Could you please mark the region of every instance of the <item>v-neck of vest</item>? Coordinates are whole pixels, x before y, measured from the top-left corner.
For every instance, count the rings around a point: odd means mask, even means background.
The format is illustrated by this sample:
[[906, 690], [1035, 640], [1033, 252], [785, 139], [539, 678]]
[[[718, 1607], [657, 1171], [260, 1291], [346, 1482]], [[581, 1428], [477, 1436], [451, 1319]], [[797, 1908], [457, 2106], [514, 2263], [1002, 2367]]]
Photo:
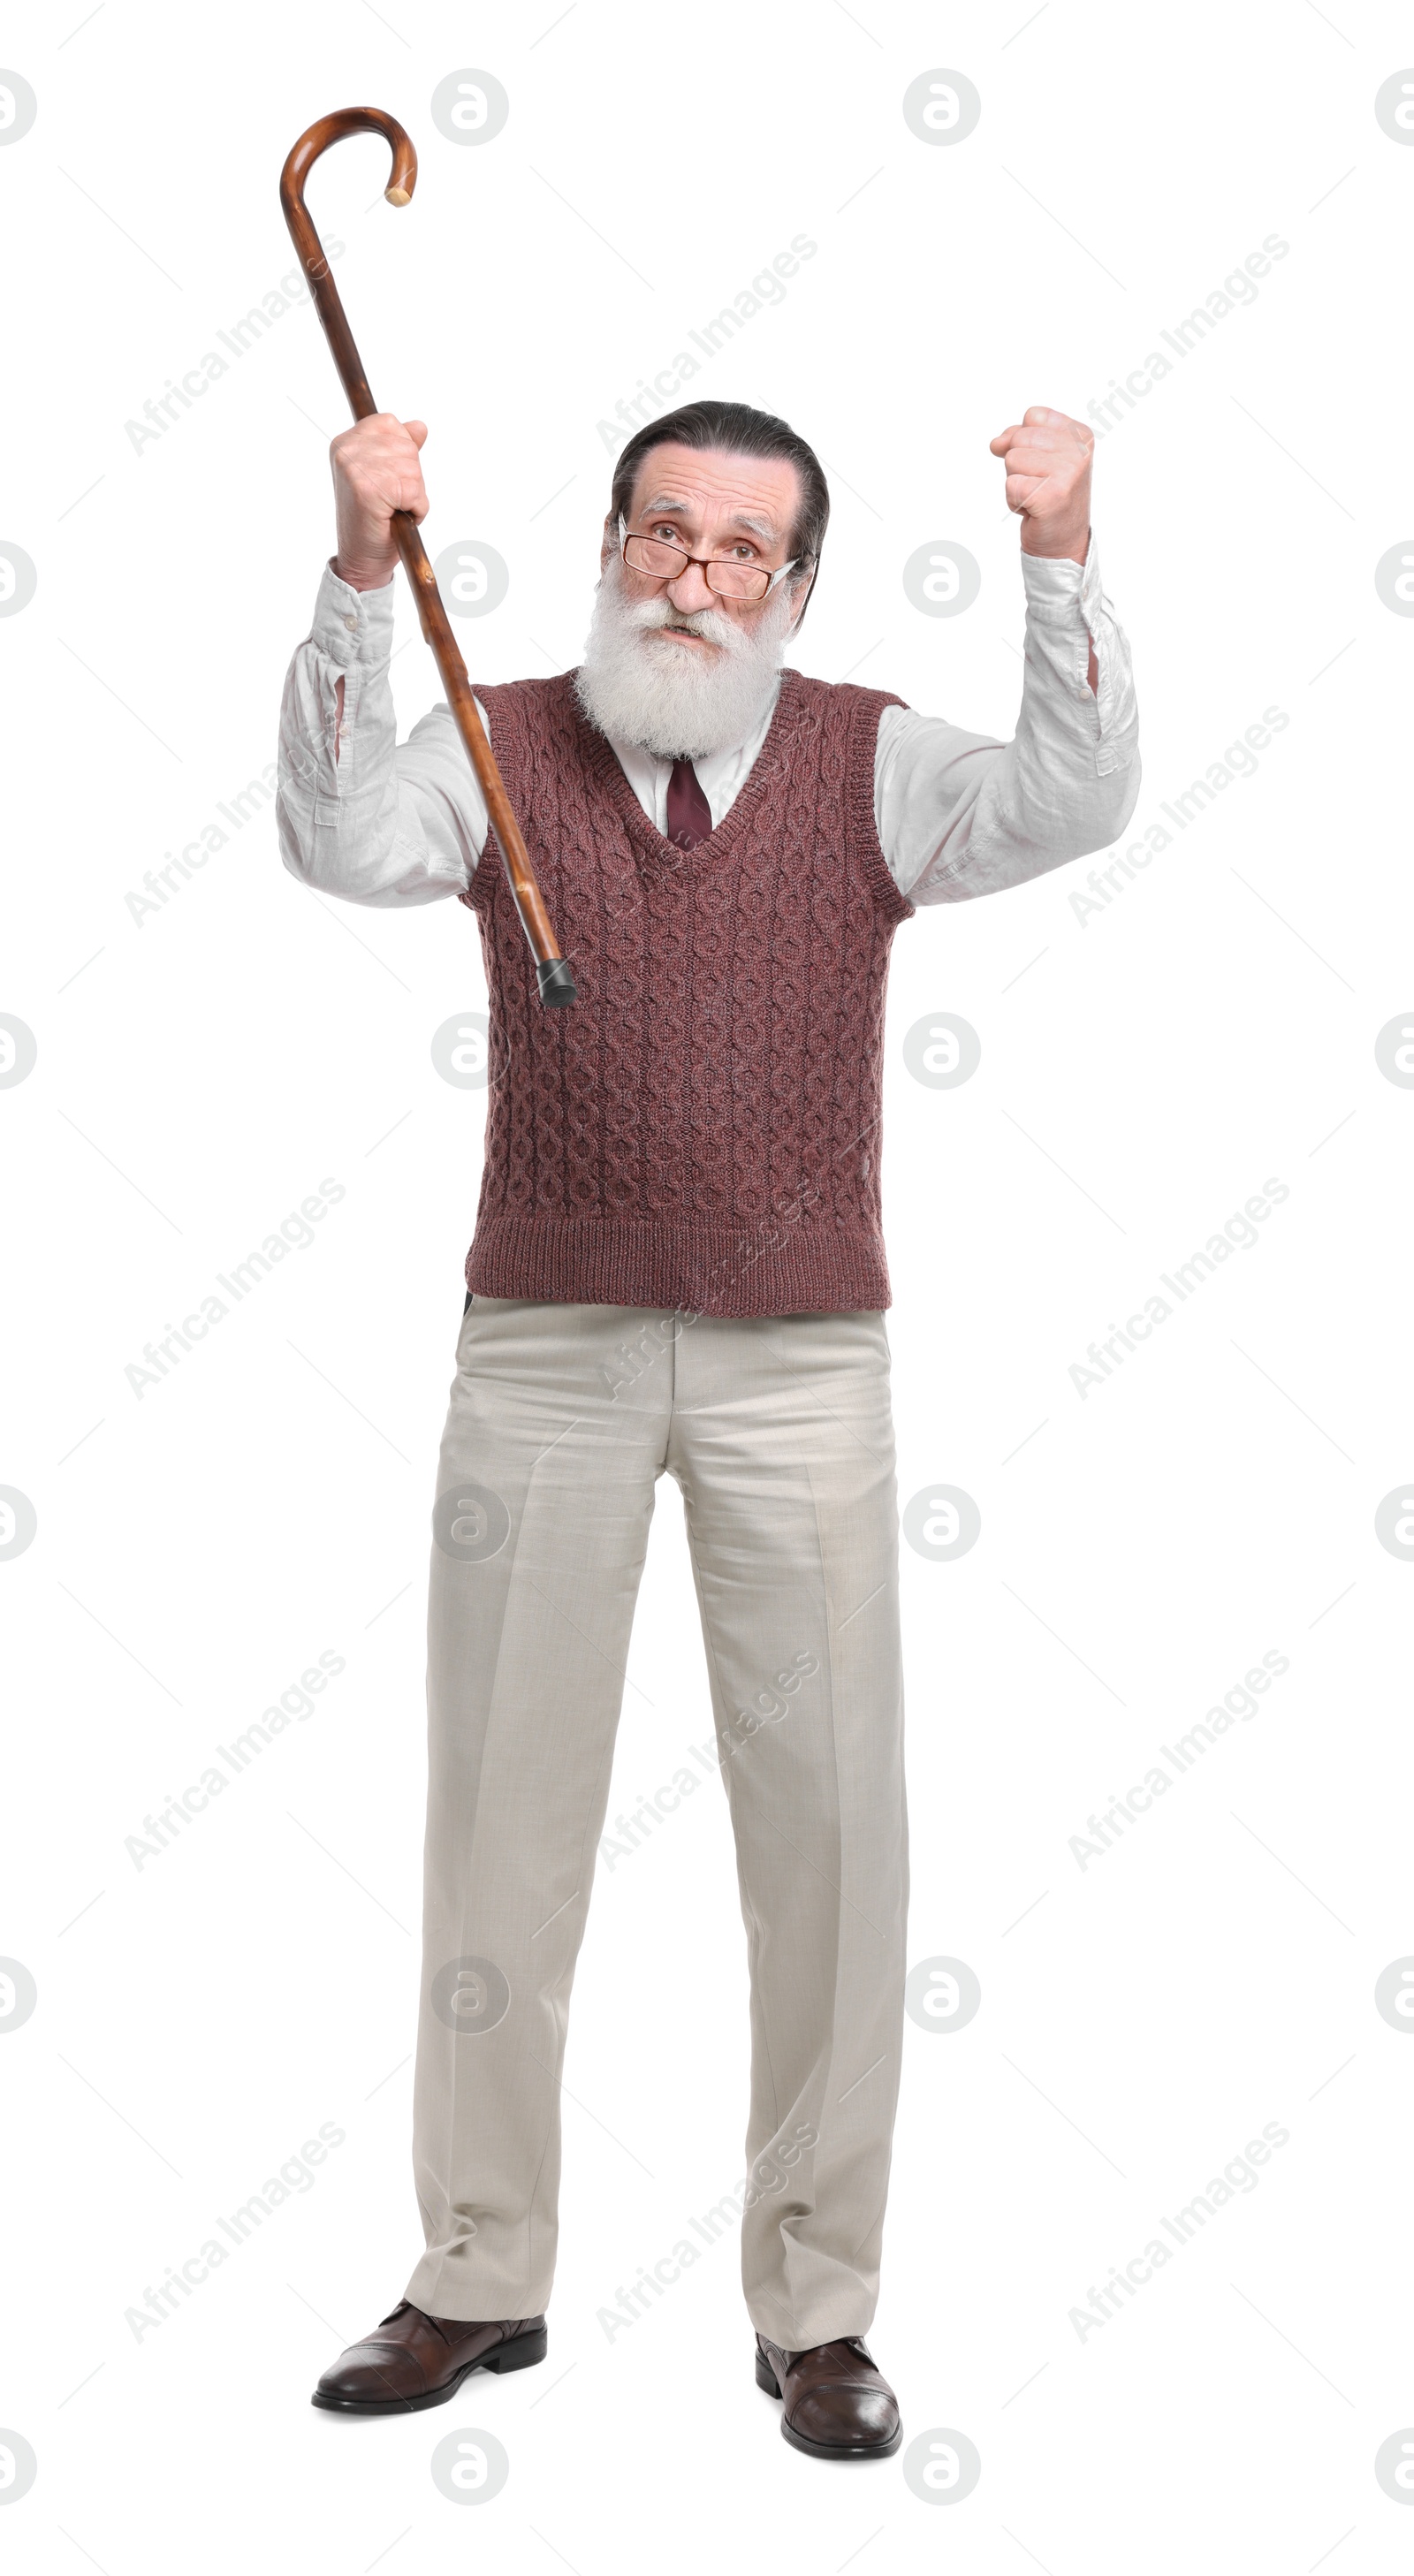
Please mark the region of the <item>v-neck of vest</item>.
[[726, 855], [749, 824], [755, 810], [765, 796], [773, 773], [766, 763], [767, 752], [779, 748], [780, 737], [795, 715], [801, 674], [784, 667], [772, 719], [747, 776], [722, 821], [690, 851], [684, 851], [661, 833], [645, 812], [607, 737], [580, 716], [590, 739], [590, 757], [594, 769], [612, 797], [633, 840], [647, 856], [676, 869], [710, 863]]

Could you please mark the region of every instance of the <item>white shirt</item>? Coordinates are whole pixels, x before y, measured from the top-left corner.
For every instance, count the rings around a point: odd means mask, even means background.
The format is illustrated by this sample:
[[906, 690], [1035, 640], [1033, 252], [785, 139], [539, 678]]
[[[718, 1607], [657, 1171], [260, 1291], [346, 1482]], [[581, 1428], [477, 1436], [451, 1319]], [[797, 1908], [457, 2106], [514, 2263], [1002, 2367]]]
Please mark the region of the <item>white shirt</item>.
[[[1102, 591], [1093, 532], [1084, 565], [1020, 555], [1026, 599], [1024, 681], [1015, 736], [1007, 743], [904, 708], [883, 709], [875, 749], [875, 820], [884, 857], [900, 890], [917, 905], [964, 899], [1009, 887], [1115, 842], [1135, 809], [1140, 783], [1135, 699], [1128, 643]], [[399, 746], [388, 669], [393, 630], [392, 585], [359, 593], [328, 566], [320, 585], [311, 632], [292, 657], [282, 700], [277, 815], [283, 864], [311, 887], [357, 902], [395, 908], [465, 891], [488, 830], [485, 804], [448, 706], [436, 706]], [[693, 762], [717, 827], [752, 769], [774, 713], [777, 683], [751, 736], [738, 747]], [[671, 762], [611, 736], [612, 746], [646, 815], [664, 832]], [[1086, 682], [1091, 646], [1099, 669], [1096, 693]], [[346, 681], [342, 727], [337, 723], [336, 683]], [[477, 700], [494, 749], [496, 729]]]

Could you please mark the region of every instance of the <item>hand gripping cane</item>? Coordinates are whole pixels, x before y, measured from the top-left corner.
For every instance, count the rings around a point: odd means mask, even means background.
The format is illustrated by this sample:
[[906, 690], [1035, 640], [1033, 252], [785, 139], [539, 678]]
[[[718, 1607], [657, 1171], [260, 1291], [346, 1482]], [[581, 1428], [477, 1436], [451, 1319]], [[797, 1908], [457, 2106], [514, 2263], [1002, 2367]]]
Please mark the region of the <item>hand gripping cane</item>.
[[[451, 709], [487, 805], [515, 906], [536, 965], [540, 1001], [548, 1007], [563, 1007], [578, 999], [572, 968], [561, 954], [529, 856], [484, 729], [417, 524], [408, 511], [394, 511], [390, 529], [416, 600], [423, 634], [436, 659]], [[336, 141], [361, 130], [380, 134], [392, 148], [392, 172], [384, 196], [394, 207], [408, 204], [418, 175], [415, 150], [405, 131], [389, 113], [375, 108], [357, 107], [331, 113], [313, 124], [296, 142], [283, 168], [280, 185], [281, 204], [354, 417], [361, 420], [377, 411], [323, 248], [304, 204], [303, 186], [316, 160]]]

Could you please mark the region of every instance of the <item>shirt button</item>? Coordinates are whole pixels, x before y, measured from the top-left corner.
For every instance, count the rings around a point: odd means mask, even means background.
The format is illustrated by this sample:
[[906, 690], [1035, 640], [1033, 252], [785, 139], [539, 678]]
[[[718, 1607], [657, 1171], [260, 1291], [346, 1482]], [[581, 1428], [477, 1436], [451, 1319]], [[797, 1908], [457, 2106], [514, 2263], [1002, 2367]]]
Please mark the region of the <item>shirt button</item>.
[[348, 631], [352, 633], [357, 631], [358, 619], [356, 615], [350, 614], [344, 617], [343, 621]]

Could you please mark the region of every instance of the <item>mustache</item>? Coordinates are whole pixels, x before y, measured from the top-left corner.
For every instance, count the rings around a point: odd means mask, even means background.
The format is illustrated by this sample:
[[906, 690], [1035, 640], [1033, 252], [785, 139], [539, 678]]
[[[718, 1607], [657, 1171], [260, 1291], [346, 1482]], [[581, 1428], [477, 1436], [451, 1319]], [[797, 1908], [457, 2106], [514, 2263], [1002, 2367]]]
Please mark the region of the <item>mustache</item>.
[[734, 653], [750, 649], [751, 640], [748, 634], [722, 611], [713, 609], [687, 614], [680, 612], [664, 596], [654, 600], [623, 604], [621, 612], [625, 623], [642, 632], [679, 631], [690, 633]]

